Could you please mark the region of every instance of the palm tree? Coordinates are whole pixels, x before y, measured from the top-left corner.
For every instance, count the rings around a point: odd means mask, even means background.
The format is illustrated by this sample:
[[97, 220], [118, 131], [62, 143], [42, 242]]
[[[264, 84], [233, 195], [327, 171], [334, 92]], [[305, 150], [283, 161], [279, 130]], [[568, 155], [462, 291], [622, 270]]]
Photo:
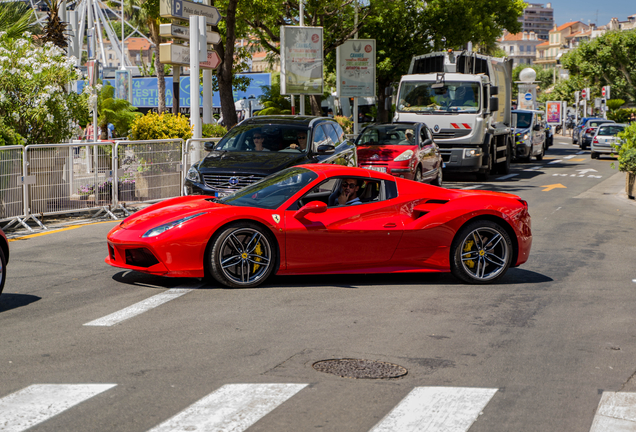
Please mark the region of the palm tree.
[[43, 43], [50, 42], [65, 50], [68, 46], [67, 36], [67, 31], [68, 23], [62, 21], [59, 14], [59, 10], [62, 3], [62, 0], [45, 0], [45, 3], [49, 10], [47, 14], [48, 16], [41, 40]]
[[22, 2], [12, 2], [10, 3], [0, 3], [0, 32], [6, 32], [10, 38], [18, 37], [27, 32], [36, 33], [39, 28], [35, 23], [34, 18], [35, 16], [33, 10], [26, 4]]
[[160, 61], [159, 52], [159, 46], [161, 42], [161, 38], [159, 34], [160, 18], [159, 0], [124, 0], [124, 11], [131, 25], [148, 30], [151, 40], [154, 45], [154, 51], [155, 69], [158, 80], [158, 112], [161, 113], [165, 110], [165, 95], [166, 95], [164, 66]]

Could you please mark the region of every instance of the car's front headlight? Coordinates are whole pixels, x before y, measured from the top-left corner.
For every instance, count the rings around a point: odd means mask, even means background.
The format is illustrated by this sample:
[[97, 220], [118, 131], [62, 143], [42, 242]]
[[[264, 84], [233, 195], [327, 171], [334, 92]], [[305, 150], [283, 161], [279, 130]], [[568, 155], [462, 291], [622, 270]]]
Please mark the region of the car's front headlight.
[[193, 166], [191, 166], [188, 171], [186, 175], [187, 179], [193, 182], [199, 183], [201, 182], [199, 173], [197, 169]]
[[188, 221], [205, 214], [206, 213], [202, 212], [167, 223], [153, 228], [148, 231], [142, 235], [142, 238], [146, 238], [153, 237], [157, 236], [169, 230], [182, 224], [187, 221]]
[[524, 141], [529, 139], [529, 134], [525, 133], [527, 134], [524, 134], [523, 139]]
[[394, 161], [402, 161], [410, 159], [413, 155], [413, 151], [411, 150], [407, 150], [395, 158]]

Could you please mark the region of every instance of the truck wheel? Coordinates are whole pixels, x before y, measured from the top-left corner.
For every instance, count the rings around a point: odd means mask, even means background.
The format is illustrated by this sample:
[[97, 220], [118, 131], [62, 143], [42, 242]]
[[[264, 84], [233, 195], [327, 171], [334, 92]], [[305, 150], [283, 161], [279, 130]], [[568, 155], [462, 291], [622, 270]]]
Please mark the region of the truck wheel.
[[502, 162], [497, 165], [497, 170], [499, 174], [509, 174], [510, 170], [510, 165], [512, 157], [512, 151], [511, 147], [509, 143], [507, 143], [506, 152], [506, 161]]

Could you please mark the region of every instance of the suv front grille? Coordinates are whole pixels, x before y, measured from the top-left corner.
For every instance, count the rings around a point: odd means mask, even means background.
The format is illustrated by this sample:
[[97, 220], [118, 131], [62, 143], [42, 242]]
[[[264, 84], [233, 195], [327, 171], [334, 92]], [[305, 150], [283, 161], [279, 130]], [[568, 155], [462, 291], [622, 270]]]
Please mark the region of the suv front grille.
[[230, 190], [235, 191], [254, 183], [264, 178], [264, 176], [256, 175], [245, 175], [223, 174], [203, 174], [203, 179], [206, 186], [216, 190], [223, 190], [225, 191]]

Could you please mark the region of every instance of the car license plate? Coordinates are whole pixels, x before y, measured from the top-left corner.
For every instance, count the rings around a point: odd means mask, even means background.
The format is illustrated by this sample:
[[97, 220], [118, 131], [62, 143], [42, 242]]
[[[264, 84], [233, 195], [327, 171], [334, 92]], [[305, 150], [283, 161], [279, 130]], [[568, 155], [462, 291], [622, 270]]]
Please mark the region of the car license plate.
[[387, 168], [385, 167], [366, 166], [365, 166], [363, 166], [363, 168], [371, 170], [380, 172], [385, 173], [387, 172]]

